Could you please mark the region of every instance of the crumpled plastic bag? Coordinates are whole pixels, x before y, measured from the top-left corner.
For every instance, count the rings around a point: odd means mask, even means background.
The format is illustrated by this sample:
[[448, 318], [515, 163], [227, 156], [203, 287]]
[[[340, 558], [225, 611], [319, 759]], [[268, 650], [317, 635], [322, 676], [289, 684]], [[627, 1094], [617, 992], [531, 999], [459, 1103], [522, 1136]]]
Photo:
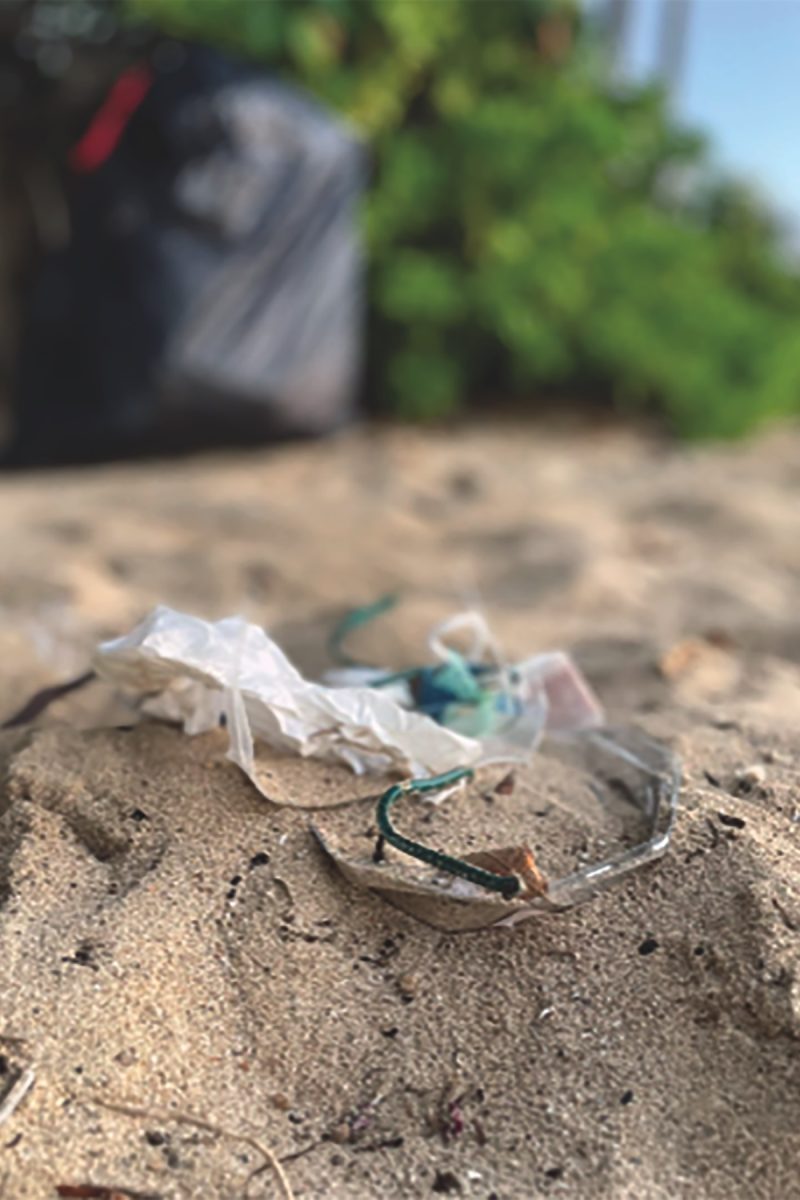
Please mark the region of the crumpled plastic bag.
[[[255, 743], [261, 741], [279, 752], [344, 763], [358, 774], [396, 772], [418, 776], [436, 775], [458, 767], [527, 760], [544, 732], [572, 731], [601, 724], [602, 710], [569, 656], [559, 652], [538, 655], [513, 666], [516, 715], [503, 727], [484, 737], [466, 736], [407, 706], [408, 699], [375, 686], [330, 686], [305, 679], [263, 629], [234, 616], [213, 623], [160, 606], [127, 635], [99, 645], [93, 663], [100, 677], [149, 696], [144, 711], [182, 724], [188, 734], [200, 733], [219, 726], [224, 715], [230, 739], [229, 755], [264, 795], [256, 769]], [[486, 629], [478, 614], [463, 614], [434, 629], [430, 644], [435, 655], [442, 638], [457, 625]]]

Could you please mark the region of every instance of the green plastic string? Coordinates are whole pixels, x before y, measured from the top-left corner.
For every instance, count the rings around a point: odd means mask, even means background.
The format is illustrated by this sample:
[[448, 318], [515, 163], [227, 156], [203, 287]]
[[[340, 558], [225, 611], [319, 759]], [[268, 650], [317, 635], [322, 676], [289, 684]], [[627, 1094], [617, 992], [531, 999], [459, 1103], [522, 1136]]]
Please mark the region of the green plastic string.
[[377, 823], [380, 836], [375, 859], [380, 860], [383, 839], [400, 851], [442, 871], [461, 877], [479, 886], [511, 899], [521, 890], [521, 882], [516, 876], [500, 875], [428, 847], [401, 834], [393, 826], [389, 815], [392, 807], [402, 796], [439, 790], [463, 780], [474, 778], [474, 772], [468, 768], [457, 768], [446, 773], [424, 779], [408, 780], [393, 786], [383, 793], [377, 804]]
[[371, 604], [354, 609], [347, 613], [331, 632], [328, 643], [329, 654], [334, 661], [343, 666], [356, 667], [367, 665], [354, 658], [344, 650], [344, 643], [351, 633], [395, 607], [397, 603], [397, 596], [389, 593]]
[[[493, 732], [508, 719], [508, 706], [513, 706], [513, 699], [505, 692], [499, 692], [494, 686], [484, 687], [480, 681], [483, 676], [491, 677], [491, 671], [481, 665], [468, 662], [457, 651], [450, 649], [443, 663], [378, 674], [367, 685], [377, 689], [401, 682], [407, 683], [417, 710], [456, 732], [468, 737], [482, 737]], [[355, 668], [370, 666], [347, 653], [343, 644], [351, 634], [393, 608], [397, 602], [397, 596], [386, 595], [373, 603], [359, 607], [347, 613], [332, 631], [328, 644], [330, 656], [340, 665]]]

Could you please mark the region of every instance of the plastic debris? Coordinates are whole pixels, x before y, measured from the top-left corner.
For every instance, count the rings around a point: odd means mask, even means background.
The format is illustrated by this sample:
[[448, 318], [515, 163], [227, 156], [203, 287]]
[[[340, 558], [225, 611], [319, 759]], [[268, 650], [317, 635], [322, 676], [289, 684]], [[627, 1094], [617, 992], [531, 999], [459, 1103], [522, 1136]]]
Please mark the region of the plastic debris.
[[430, 869], [423, 871], [409, 862], [395, 860], [389, 864], [375, 864], [369, 855], [351, 856], [327, 833], [314, 824], [313, 831], [322, 848], [348, 880], [358, 886], [375, 892], [392, 905], [428, 925], [450, 932], [465, 932], [482, 929], [514, 918], [521, 920], [533, 914], [532, 906], [523, 899], [506, 900], [469, 883]]
[[[375, 668], [351, 666], [327, 676], [327, 684], [306, 680], [264, 630], [235, 616], [213, 623], [160, 606], [129, 634], [99, 646], [93, 664], [101, 677], [150, 696], [143, 707], [147, 712], [181, 724], [190, 735], [218, 727], [223, 717], [230, 737], [229, 756], [265, 795], [255, 763], [257, 742], [285, 753], [346, 763], [355, 773], [396, 771], [417, 776], [436, 775], [459, 767], [527, 761], [545, 733], [565, 733], [601, 725], [603, 711], [569, 656], [559, 652], [537, 655], [508, 668], [499, 659], [484, 619], [475, 613], [460, 614], [434, 629], [428, 642], [436, 665], [394, 675]], [[466, 657], [455, 652], [445, 640], [455, 631], [470, 633], [473, 642]], [[308, 806], [320, 807], [319, 797]]]
[[[99, 676], [145, 695], [144, 711], [182, 724], [188, 734], [227, 725], [230, 756], [263, 794], [279, 803], [318, 808], [341, 804], [341, 792], [286, 791], [278, 800], [259, 775], [259, 742], [280, 753], [341, 763], [360, 775], [375, 772], [413, 777], [384, 786], [373, 821], [366, 829], [356, 817], [347, 829], [311, 826], [319, 843], [347, 879], [429, 925], [452, 932], [515, 924], [535, 915], [567, 909], [663, 853], [669, 844], [677, 803], [680, 769], [671, 751], [638, 731], [605, 729], [599, 704], [568, 655], [558, 652], [538, 655], [511, 666], [504, 664], [484, 619], [474, 612], [457, 615], [435, 628], [429, 637], [430, 664], [394, 673], [349, 659], [322, 683], [306, 680], [264, 630], [237, 617], [211, 623], [161, 606], [128, 635], [99, 646], [94, 664]], [[463, 818], [476, 795], [481, 805], [492, 804], [491, 834], [484, 849], [475, 849], [474, 831], [464, 847]], [[458, 792], [460, 818], [444, 829], [450, 807], [442, 801]], [[388, 607], [382, 601], [349, 622], [350, 629]], [[487, 792], [485, 771], [474, 781], [474, 771], [504, 764]], [[467, 651], [453, 649], [454, 633], [469, 635]], [[428, 793], [437, 807], [416, 803], [416, 793]], [[397, 802], [399, 827], [389, 813]]]
[[[597, 723], [602, 715], [598, 703], [570, 660], [562, 653], [538, 655], [514, 667], [505, 664], [483, 616], [475, 611], [458, 613], [435, 627], [429, 637], [429, 648], [437, 663], [394, 672], [358, 663], [343, 651], [343, 640], [349, 633], [395, 606], [395, 597], [387, 596], [375, 603], [349, 613], [335, 630], [330, 642], [331, 652], [346, 666], [326, 673], [325, 681], [337, 686], [362, 685], [385, 689], [403, 706], [431, 717], [438, 723], [471, 737], [485, 737], [503, 732], [510, 741], [525, 742], [533, 722], [538, 732], [546, 727], [572, 729]], [[470, 638], [469, 649], [461, 654], [446, 642], [453, 633], [467, 633]], [[537, 696], [541, 683], [545, 694]]]
[[[637, 730], [587, 730], [543, 742], [537, 761], [537, 775], [545, 775], [552, 803], [548, 813], [537, 812], [535, 841], [545, 845], [540, 860], [534, 863], [527, 843], [463, 854], [461, 861], [512, 877], [518, 876], [524, 887], [508, 898], [430, 864], [426, 865], [387, 846], [379, 855], [366, 849], [362, 831], [335, 834], [315, 824], [313, 833], [347, 880], [378, 894], [391, 904], [426, 924], [450, 932], [464, 932], [496, 925], [511, 926], [535, 916], [566, 910], [585, 901], [631, 871], [661, 856], [668, 847], [675, 816], [679, 786], [678, 762], [668, 749]], [[587, 851], [570, 862], [569, 852], [577, 839]]]
[[0, 1125], [5, 1124], [16, 1110], [35, 1083], [36, 1075], [34, 1068], [30, 1067], [20, 1073], [6, 1093], [0, 1104]]

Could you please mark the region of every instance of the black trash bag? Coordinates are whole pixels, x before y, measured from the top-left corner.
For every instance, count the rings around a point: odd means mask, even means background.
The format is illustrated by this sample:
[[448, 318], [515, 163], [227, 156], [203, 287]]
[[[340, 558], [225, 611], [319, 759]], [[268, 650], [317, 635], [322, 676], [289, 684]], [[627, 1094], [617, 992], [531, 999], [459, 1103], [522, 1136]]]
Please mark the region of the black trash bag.
[[15, 403], [15, 431], [7, 461], [24, 465], [104, 459], [331, 431], [352, 418], [362, 342], [362, 259], [354, 215], [364, 176], [363, 148], [341, 123], [303, 95], [207, 47], [172, 45], [180, 59], [166, 70], [140, 65], [121, 76], [72, 153], [71, 237], [65, 249], [45, 257], [32, 290], [22, 340]]

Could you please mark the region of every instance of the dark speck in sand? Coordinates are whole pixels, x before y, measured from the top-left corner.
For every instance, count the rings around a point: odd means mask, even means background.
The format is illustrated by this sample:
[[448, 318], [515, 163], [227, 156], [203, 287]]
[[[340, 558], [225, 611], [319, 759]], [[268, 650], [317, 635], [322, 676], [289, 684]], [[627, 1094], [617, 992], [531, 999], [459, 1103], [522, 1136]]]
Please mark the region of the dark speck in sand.
[[462, 1190], [460, 1181], [453, 1171], [447, 1171], [437, 1170], [432, 1187], [433, 1192], [439, 1194], [444, 1194], [461, 1193]]

